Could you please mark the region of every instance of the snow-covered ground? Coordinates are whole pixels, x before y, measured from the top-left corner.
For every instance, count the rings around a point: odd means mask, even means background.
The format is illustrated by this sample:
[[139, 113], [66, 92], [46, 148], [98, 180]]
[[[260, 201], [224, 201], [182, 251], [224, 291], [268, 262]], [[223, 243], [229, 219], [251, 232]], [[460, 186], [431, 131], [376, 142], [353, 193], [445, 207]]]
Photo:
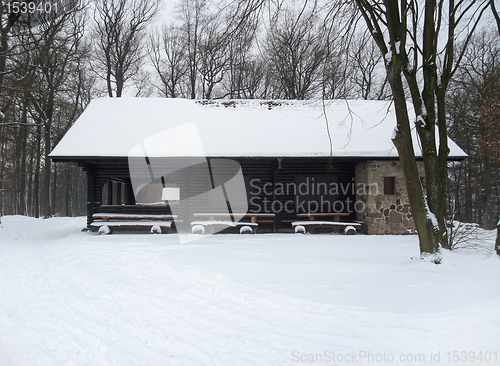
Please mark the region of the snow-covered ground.
[[399, 364], [412, 365], [453, 365], [500, 364], [500, 259], [492, 255], [493, 233], [483, 232], [485, 250], [445, 253], [441, 265], [418, 260], [418, 244], [415, 236], [365, 236], [278, 234], [236, 235], [214, 235], [181, 246], [175, 235], [123, 235], [100, 236], [79, 231], [85, 224], [85, 218], [32, 219], [23, 217], [3, 217], [0, 232], [0, 365], [293, 365], [309, 363], [337, 365]]

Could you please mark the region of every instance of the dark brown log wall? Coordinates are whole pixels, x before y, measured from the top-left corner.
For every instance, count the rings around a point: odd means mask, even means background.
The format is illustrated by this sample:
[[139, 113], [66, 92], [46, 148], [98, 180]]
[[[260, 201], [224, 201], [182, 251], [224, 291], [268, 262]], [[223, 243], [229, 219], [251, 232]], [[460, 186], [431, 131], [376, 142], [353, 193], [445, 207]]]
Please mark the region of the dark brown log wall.
[[[270, 187], [278, 182], [284, 185], [296, 183], [297, 176], [313, 177], [322, 176], [330, 176], [341, 187], [348, 187], [354, 183], [354, 175], [355, 165], [358, 161], [351, 159], [334, 159], [329, 164], [329, 158], [234, 158], [241, 166], [247, 188], [247, 193], [249, 204], [249, 212], [264, 212], [263, 204], [259, 206], [252, 203], [258, 202], [263, 203], [264, 199], [275, 202], [274, 208], [278, 209], [288, 201], [296, 201], [297, 197], [292, 194], [254, 194], [266, 184], [269, 192]], [[169, 206], [149, 206], [135, 205], [133, 194], [131, 187], [128, 159], [95, 159], [79, 162], [87, 170], [88, 178], [88, 223], [90, 224], [92, 214], [96, 212], [109, 212], [163, 214], [171, 214]], [[207, 197], [201, 194], [212, 188], [204, 167], [192, 167], [168, 175], [167, 181], [181, 187], [181, 201], [187, 197], [199, 196], [199, 200], [193, 202], [193, 207], [180, 207], [186, 226], [192, 219], [191, 214], [208, 204], [202, 202]], [[297, 220], [296, 209], [292, 214], [283, 210], [276, 212], [276, 227], [271, 229], [286, 230], [291, 228], [290, 221]], [[110, 197], [108, 192], [111, 186], [110, 181], [117, 182], [124, 186], [120, 199]], [[340, 192], [334, 199], [345, 202], [349, 200], [354, 201], [355, 197], [350, 189], [344, 193]], [[149, 171], [140, 172], [147, 178]], [[354, 211], [349, 219], [354, 220], [355, 216]], [[267, 211], [272, 212], [270, 204]], [[297, 207], [289, 204], [287, 208]], [[189, 182], [188, 186], [183, 182]]]

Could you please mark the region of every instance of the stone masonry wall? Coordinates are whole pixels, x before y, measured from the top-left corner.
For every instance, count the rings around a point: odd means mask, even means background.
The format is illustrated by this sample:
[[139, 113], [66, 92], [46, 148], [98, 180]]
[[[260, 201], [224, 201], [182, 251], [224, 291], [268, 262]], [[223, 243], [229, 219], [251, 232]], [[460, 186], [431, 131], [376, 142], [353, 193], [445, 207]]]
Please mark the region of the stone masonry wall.
[[[402, 170], [399, 161], [369, 161], [356, 164], [355, 174], [355, 178], [357, 186], [357, 192], [356, 199], [365, 202], [365, 212], [358, 212], [358, 220], [365, 221], [368, 234], [408, 234], [415, 233], [415, 226], [411, 214], [410, 207]], [[394, 194], [384, 194], [384, 177], [394, 177], [395, 186], [395, 190]], [[423, 167], [422, 162], [418, 162], [421, 175], [423, 174]]]

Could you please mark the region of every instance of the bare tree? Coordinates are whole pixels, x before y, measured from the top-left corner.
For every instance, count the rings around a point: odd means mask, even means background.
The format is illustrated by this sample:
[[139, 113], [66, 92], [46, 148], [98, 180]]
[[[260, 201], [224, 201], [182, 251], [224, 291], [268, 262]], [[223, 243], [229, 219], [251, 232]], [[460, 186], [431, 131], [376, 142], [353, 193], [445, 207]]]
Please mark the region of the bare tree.
[[58, 123], [58, 103], [57, 98], [66, 91], [68, 81], [75, 70], [73, 66], [79, 64], [82, 53], [81, 48], [83, 43], [85, 16], [80, 7], [76, 7], [56, 17], [51, 15], [37, 27], [28, 27], [27, 31], [32, 42], [36, 47], [25, 52], [31, 52], [33, 57], [32, 72], [32, 83], [31, 89], [24, 92], [29, 99], [29, 103], [32, 108], [31, 115], [38, 125], [42, 126], [43, 144], [43, 165], [42, 216], [47, 217], [52, 216], [52, 209], [51, 192], [54, 199], [54, 192], [51, 188], [52, 166], [49, 156], [52, 146], [54, 124]]
[[349, 78], [357, 89], [358, 93], [357, 97], [365, 100], [372, 99], [383, 99], [387, 98], [387, 90], [386, 92], [387, 81], [386, 77], [381, 75], [381, 71], [384, 67], [383, 62], [383, 58], [377, 46], [369, 34], [363, 33], [355, 36], [348, 47], [348, 51]]
[[346, 50], [341, 50], [338, 52], [329, 52], [330, 55], [324, 63], [322, 75], [323, 76], [322, 85], [322, 95], [323, 99], [342, 99], [355, 98], [356, 96], [353, 92], [353, 86], [349, 77], [348, 77], [350, 69], [349, 69], [347, 61], [347, 54]]
[[[500, 17], [494, 3], [495, 0], [490, 0], [490, 6], [496, 22], [497, 28], [499, 34], [500, 36]], [[495, 243], [495, 251], [498, 256], [500, 256], [500, 218], [497, 224], [497, 235]]]
[[[4, 92], [3, 88], [6, 71], [7, 60], [11, 50], [9, 48], [9, 41], [12, 29], [21, 17], [22, 13], [20, 12], [16, 12], [9, 6], [10, 2], [2, 2], [0, 6], [0, 99], [0, 104], [0, 122], [3, 122], [5, 110], [4, 101]], [[1, 168], [0, 181], [1, 185], [0, 192], [0, 225], [3, 212], [3, 194], [5, 190], [4, 171], [4, 161], [1, 161]], [[0, 156], [3, 156], [5, 147], [2, 141]], [[3, 133], [2, 128], [0, 128], [0, 132]], [[28, 4], [34, 1], [27, 1]]]
[[[220, 86], [215, 94], [214, 90], [225, 78], [229, 80], [230, 89], [229, 94], [234, 94], [235, 88], [240, 90], [239, 94], [249, 92], [255, 94], [261, 72], [259, 62], [255, 62], [251, 49], [255, 39], [258, 26], [259, 17], [262, 1], [257, 0], [248, 2], [244, 1], [235, 2], [223, 8], [209, 17], [208, 22], [201, 36], [199, 45], [200, 63], [199, 70], [202, 77], [202, 85], [203, 97], [209, 99], [214, 96], [219, 97], [226, 96]], [[248, 78], [248, 82], [242, 80], [240, 72], [245, 73]], [[249, 65], [257, 67], [253, 72], [249, 72]]]
[[328, 48], [324, 29], [322, 30], [318, 15], [318, 6], [316, 1], [305, 1], [302, 8], [297, 11], [292, 9], [279, 8], [272, 20], [265, 43], [265, 52], [266, 62], [273, 71], [276, 88], [283, 93], [282, 97], [289, 99], [306, 99], [321, 87], [322, 76], [321, 72], [323, 63], [328, 55]]
[[201, 77], [202, 94], [202, 98], [207, 99], [211, 99], [216, 85], [222, 82], [225, 71], [227, 71], [230, 58], [228, 50], [229, 44], [229, 39], [225, 33], [224, 27], [219, 16], [216, 15], [209, 18], [205, 27], [200, 35], [200, 39], [198, 45], [198, 51], [199, 57], [198, 70]]
[[232, 99], [245, 99], [266, 98], [267, 96], [265, 92], [264, 79], [266, 66], [261, 58], [257, 56], [246, 56], [240, 59], [236, 56], [234, 59], [232, 54], [231, 56], [228, 73], [227, 84], [225, 87], [226, 92], [222, 97], [228, 97]]
[[460, 145], [469, 156], [467, 160], [460, 164], [454, 164], [454, 173], [459, 175], [460, 180], [454, 179], [450, 180], [450, 187], [454, 187], [454, 195], [451, 197], [459, 211], [459, 220], [470, 222], [478, 222], [483, 228], [491, 229], [496, 226], [500, 202], [496, 195], [499, 188], [498, 179], [500, 173], [499, 164], [495, 162], [495, 150], [488, 152], [488, 145], [481, 144], [482, 141], [494, 141], [499, 138], [495, 128], [495, 123], [487, 123], [494, 114], [495, 99], [500, 81], [500, 40], [495, 31], [484, 31], [476, 34], [472, 38], [454, 77], [450, 85], [447, 97], [447, 111], [450, 136]]
[[182, 0], [178, 6], [176, 12], [177, 19], [181, 22], [180, 28], [187, 59], [187, 82], [189, 98], [193, 99], [197, 98], [198, 71], [199, 58], [199, 47], [201, 30], [208, 13], [208, 6], [206, 0]]
[[244, 32], [239, 32], [229, 39], [227, 50], [227, 77], [224, 83], [224, 87], [225, 93], [222, 97], [239, 98], [256, 98], [260, 88], [264, 73], [264, 68], [262, 60], [251, 48], [255, 48], [256, 34], [258, 26], [257, 21], [247, 25]]
[[183, 95], [182, 88], [183, 80], [188, 70], [187, 63], [187, 59], [179, 31], [179, 29], [172, 26], [164, 26], [160, 32], [155, 33], [150, 36], [149, 45], [149, 56], [152, 64], [161, 82], [160, 92], [166, 97], [176, 98]]
[[[55, 98], [53, 93], [40, 93], [41, 99], [36, 96], [41, 88], [54, 91], [53, 86], [59, 82], [58, 69], [63, 73], [67, 72], [66, 61], [72, 58], [72, 52], [65, 46], [77, 39], [81, 39], [80, 27], [68, 36], [67, 30], [73, 22], [74, 16], [84, 6], [84, 2], [69, 1], [65, 3], [58, 2], [59, 6], [53, 12], [33, 15], [22, 11], [23, 7], [34, 1], [28, 1], [16, 7], [13, 2], [3, 2], [1, 6], [2, 42], [4, 52], [2, 52], [1, 93], [2, 100], [5, 104], [3, 110], [8, 119], [2, 121], [5, 133], [14, 137], [16, 142], [11, 149], [7, 148], [6, 154], [1, 154], [0, 164], [16, 167], [10, 174], [9, 180], [11, 184], [10, 194], [11, 210], [16, 213], [24, 214], [28, 212], [29, 197], [36, 197], [37, 215], [39, 214], [39, 193], [27, 195], [27, 191], [34, 181], [35, 188], [40, 188], [40, 175], [42, 161], [44, 165], [44, 174], [43, 195], [46, 215], [50, 217], [50, 191], [51, 165], [48, 159], [51, 145], [50, 141], [54, 120]], [[31, 164], [36, 153], [37, 167]], [[43, 118], [38, 112], [45, 108]], [[36, 179], [30, 174], [34, 168]], [[57, 58], [57, 69], [53, 63]], [[35, 114], [41, 118], [35, 121]], [[11, 14], [6, 14], [5, 10], [10, 10]], [[31, 128], [36, 126], [36, 132]]]
[[255, 25], [265, 0], [210, 1], [206, 0], [182, 0], [176, 8], [176, 17], [182, 37], [182, 43], [185, 51], [187, 63], [187, 81], [188, 95], [192, 100], [198, 97], [211, 98], [215, 86], [223, 81], [225, 72], [230, 68], [230, 44], [232, 39], [241, 39], [241, 34], [247, 32], [255, 32]]
[[121, 97], [127, 81], [137, 74], [144, 61], [144, 39], [146, 27], [152, 22], [159, 8], [159, 2], [152, 0], [98, 0], [95, 4], [94, 18], [95, 22], [94, 35], [97, 40], [95, 49], [96, 59], [94, 69], [99, 76], [106, 81], [107, 91], [109, 96]]
[[[397, 121], [393, 142], [398, 151], [403, 170], [413, 216], [418, 233], [421, 253], [436, 253], [440, 246], [448, 247], [446, 226], [447, 207], [446, 196], [448, 153], [449, 155], [445, 102], [446, 90], [480, 17], [489, 6], [489, 1], [463, 2], [427, 0], [423, 1], [397, 1], [356, 0], [355, 4], [385, 60], [385, 67], [394, 103]], [[421, 146], [426, 177], [426, 196], [420, 181], [415, 156], [411, 131], [413, 124], [410, 120], [404, 90], [404, 82], [407, 83], [417, 118], [415, 124]], [[457, 48], [456, 37], [463, 32], [465, 38]]]
[[[19, 11], [14, 11], [14, 9], [11, 5], [9, 1], [1, 2], [0, 9], [0, 97], [3, 93], [3, 85], [6, 72], [6, 66], [7, 60], [11, 50], [9, 48], [9, 40], [11, 36], [11, 31], [15, 24], [19, 22], [20, 19], [23, 14]], [[27, 3], [35, 2], [33, 1], [27, 1]], [[3, 117], [1, 113], [0, 117]]]

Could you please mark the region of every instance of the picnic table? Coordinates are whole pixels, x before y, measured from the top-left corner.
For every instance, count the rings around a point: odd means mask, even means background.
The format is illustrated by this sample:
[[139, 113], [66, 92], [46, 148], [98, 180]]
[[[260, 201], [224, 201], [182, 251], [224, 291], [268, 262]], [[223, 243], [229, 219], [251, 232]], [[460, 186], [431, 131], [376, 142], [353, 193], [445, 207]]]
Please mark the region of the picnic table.
[[[274, 219], [276, 214], [268, 213], [233, 213], [232, 216], [250, 217], [250, 222], [254, 223], [261, 222], [268, 222], [272, 223]], [[214, 220], [222, 218], [228, 218], [231, 216], [227, 213], [195, 213], [192, 217], [205, 217], [209, 220]], [[260, 220], [261, 218], [268, 219], [273, 219], [273, 220]]]
[[309, 218], [310, 221], [314, 221], [318, 218], [322, 219], [330, 217], [332, 217], [334, 221], [338, 222], [340, 221], [340, 217], [349, 217], [351, 213], [305, 213], [303, 214], [297, 214], [298, 217], [305, 217]]

